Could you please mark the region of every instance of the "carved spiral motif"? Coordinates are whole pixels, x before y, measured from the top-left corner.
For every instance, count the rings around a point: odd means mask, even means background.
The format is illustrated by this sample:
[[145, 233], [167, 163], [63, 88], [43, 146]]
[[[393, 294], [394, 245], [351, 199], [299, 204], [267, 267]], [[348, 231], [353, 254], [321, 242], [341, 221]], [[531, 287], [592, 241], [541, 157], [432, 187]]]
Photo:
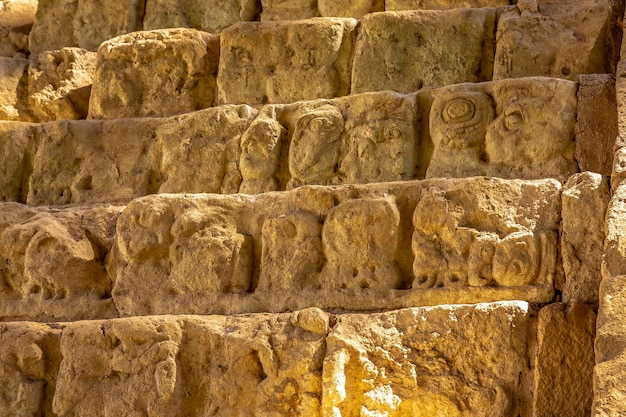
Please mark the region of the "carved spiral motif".
[[476, 112], [476, 106], [474, 102], [466, 98], [460, 97], [461, 98], [456, 98], [446, 103], [442, 113], [442, 117], [445, 122], [449, 124], [453, 124], [466, 123], [471, 121], [474, 119]]

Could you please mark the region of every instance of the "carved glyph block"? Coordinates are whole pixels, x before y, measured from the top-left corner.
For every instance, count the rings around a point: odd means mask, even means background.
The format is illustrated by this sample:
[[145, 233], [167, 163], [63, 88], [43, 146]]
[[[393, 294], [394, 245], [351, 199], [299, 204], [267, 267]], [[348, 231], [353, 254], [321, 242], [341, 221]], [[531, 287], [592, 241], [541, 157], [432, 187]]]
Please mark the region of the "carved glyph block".
[[352, 72], [352, 93], [360, 93], [373, 91], [392, 90], [406, 93], [415, 91], [425, 87], [437, 87], [457, 83], [487, 81], [491, 79], [493, 60], [493, 38], [495, 23], [495, 9], [483, 8], [481, 9], [461, 9], [446, 11], [420, 11], [376, 13], [367, 16], [362, 20], [355, 46], [355, 53]]
[[217, 69], [219, 58], [219, 36], [191, 29], [164, 29], [160, 30], [130, 33], [107, 41], [99, 48], [89, 108], [89, 118], [106, 119], [128, 117], [166, 116], [198, 110], [212, 106], [215, 94]]
[[390, 11], [415, 10], [442, 10], [458, 8], [473, 8], [510, 6], [510, 0], [385, 0], [385, 10]]
[[527, 349], [527, 332], [531, 321], [527, 302], [505, 302], [494, 304], [480, 304], [473, 306], [450, 306], [430, 308], [417, 308], [366, 315], [343, 315], [337, 317], [337, 324], [329, 333], [323, 371], [323, 411], [326, 416], [385, 416], [396, 417], [414, 415], [494, 416], [505, 417], [519, 413], [523, 390], [522, 379], [529, 364]]
[[540, 2], [538, 7], [525, 8], [512, 6], [500, 16], [496, 36], [497, 40], [493, 76], [494, 80], [500, 79], [533, 76], [558, 77], [577, 81], [579, 74], [592, 73], [612, 73], [607, 45], [609, 46], [611, 6], [609, 0], [596, 1], [552, 2]]
[[72, 320], [99, 317], [107, 318], [117, 316], [111, 300], [111, 280], [105, 268], [104, 261], [111, 248], [115, 224], [121, 208], [113, 206], [89, 207], [80, 207], [64, 209], [36, 209], [14, 203], [2, 203], [0, 210], [0, 319], [5, 320]]
[[350, 86], [350, 62], [352, 54], [354, 31], [357, 22], [353, 19], [324, 18], [289, 22], [239, 23], [224, 30], [220, 35], [221, 49], [219, 74], [217, 79], [219, 103], [249, 104], [262, 103], [288, 103], [319, 98], [331, 98], [348, 94]]
[[576, 83], [554, 79], [529, 78], [520, 80], [508, 80], [479, 84], [462, 84], [443, 88], [434, 92], [435, 97], [430, 114], [430, 133], [434, 147], [431, 161], [425, 177], [458, 177], [480, 175], [527, 179], [552, 177], [564, 180], [578, 170], [575, 160], [574, 126], [576, 119]]

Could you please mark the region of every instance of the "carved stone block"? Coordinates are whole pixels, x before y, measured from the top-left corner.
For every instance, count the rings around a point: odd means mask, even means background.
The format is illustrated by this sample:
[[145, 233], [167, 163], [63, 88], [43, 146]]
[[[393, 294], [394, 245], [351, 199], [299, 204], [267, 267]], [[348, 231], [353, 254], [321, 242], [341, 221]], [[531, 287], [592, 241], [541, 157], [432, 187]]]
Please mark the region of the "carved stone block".
[[350, 65], [356, 21], [352, 19], [323, 18], [300, 21], [256, 23], [252, 22], [236, 24], [224, 30], [220, 35], [221, 43], [220, 67], [217, 82], [219, 103], [249, 104], [262, 103], [288, 103], [319, 98], [329, 98], [346, 95], [350, 90]]
[[36, 415], [52, 415], [51, 406], [56, 384], [56, 376], [61, 358], [59, 350], [59, 342], [62, 326], [57, 324], [51, 325], [22, 322], [0, 324], [0, 382], [0, 417], [30, 417]]
[[198, 1], [178, 0], [146, 0], [145, 15], [143, 21], [143, 30], [150, 30], [168, 28], [192, 28], [211, 33], [218, 34], [225, 28], [240, 21], [253, 21], [258, 13], [255, 0], [202, 0]]
[[30, 47], [32, 53], [37, 54], [46, 50], [55, 50], [67, 47], [78, 47], [92, 51], [96, 51], [101, 43], [117, 36], [141, 29], [144, 4], [144, 0], [116, 0], [103, 2], [98, 0], [40, 0], [34, 25], [30, 35]]
[[28, 70], [29, 61], [25, 59], [16, 59], [4, 57], [0, 57], [0, 121], [6, 120], [13, 121], [31, 121], [27, 106]]
[[491, 79], [493, 60], [493, 41], [496, 14], [495, 9], [484, 8], [480, 9], [461, 9], [446, 11], [425, 11], [391, 12], [373, 14], [363, 17], [356, 42], [352, 73], [352, 93], [388, 90], [403, 92], [412, 92], [425, 87], [435, 87], [458, 83], [487, 81]]
[[366, 315], [343, 315], [337, 317], [337, 324], [329, 333], [323, 371], [323, 415], [334, 416], [389, 416], [397, 417], [411, 415], [497, 416], [524, 415], [520, 410], [524, 392], [523, 379], [529, 364], [527, 349], [527, 334], [531, 321], [527, 302], [504, 302], [495, 304], [479, 304], [475, 306], [450, 306], [431, 308], [416, 308]]
[[155, 31], [137, 32], [115, 38], [105, 43], [99, 48], [89, 109], [89, 118], [104, 119], [130, 117], [165, 116], [194, 111], [212, 106], [214, 100], [219, 53], [219, 37], [192, 29], [165, 29]]
[[497, 41], [493, 76], [494, 80], [519, 77], [536, 76], [558, 77], [577, 81], [579, 74], [614, 72], [609, 68], [612, 57], [608, 56], [607, 49], [610, 33], [611, 4], [608, 0], [597, 1], [556, 2], [540, 3], [538, 7], [526, 8], [512, 6], [500, 16], [496, 36]]
[[98, 317], [102, 318], [115, 317], [116, 313], [111, 298], [111, 280], [104, 266], [105, 259], [110, 250], [116, 221], [122, 207], [111, 206], [91, 207], [80, 207], [65, 209], [37, 209], [12, 203], [2, 203], [0, 209], [0, 320], [73, 320]]
[[28, 92], [28, 99], [29, 109], [37, 121], [42, 122], [60, 119], [85, 119], [87, 116], [91, 91], [92, 79], [95, 67], [96, 53], [77, 48], [65, 48], [60, 50], [42, 52], [31, 60], [29, 69]]
[[502, 7], [511, 5], [509, 0], [385, 0], [385, 10], [390, 11], [417, 10], [442, 10], [460, 8]]
[[383, 0], [355, 0], [348, 2], [340, 0], [261, 0], [262, 10], [260, 17], [262, 21], [299, 20], [322, 16], [323, 17], [335, 17], [360, 18], [369, 13], [383, 11], [385, 7]]
[[480, 84], [462, 84], [439, 89], [434, 92], [435, 97], [430, 113], [430, 133], [434, 147], [431, 160], [425, 177], [458, 177], [480, 175], [527, 179], [552, 177], [564, 180], [578, 170], [575, 160], [574, 126], [576, 119], [576, 84], [566, 80], [529, 78], [522, 80], [509, 80]]

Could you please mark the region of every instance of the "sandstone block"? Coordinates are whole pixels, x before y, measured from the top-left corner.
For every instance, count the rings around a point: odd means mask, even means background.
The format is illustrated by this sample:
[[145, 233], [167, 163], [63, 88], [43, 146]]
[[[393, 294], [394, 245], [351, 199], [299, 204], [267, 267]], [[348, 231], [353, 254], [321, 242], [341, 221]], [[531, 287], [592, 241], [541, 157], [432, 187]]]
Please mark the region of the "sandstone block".
[[28, 34], [33, 24], [37, 7], [37, 0], [13, 0], [11, 1], [4, 1], [0, 6], [0, 56], [4, 57], [19, 58], [26, 58], [29, 53], [28, 40]]
[[95, 68], [96, 53], [77, 48], [65, 48], [60, 50], [50, 51], [44, 51], [31, 60], [29, 68], [28, 91], [28, 100], [29, 108], [36, 120], [42, 122], [61, 119], [83, 119], [87, 117], [93, 75]]
[[29, 148], [33, 141], [32, 125], [21, 122], [10, 122], [4, 121], [0, 123], [0, 202], [14, 201], [15, 202], [25, 202], [26, 185], [28, 184], [27, 156], [29, 153]]
[[178, 0], [146, 0], [145, 14], [143, 22], [143, 30], [150, 30], [168, 28], [192, 28], [211, 33], [218, 34], [227, 27], [241, 21], [254, 21], [257, 14], [256, 2], [252, 0], [202, 0], [198, 1]]
[[0, 323], [0, 377], [0, 417], [28, 417], [36, 415], [52, 415], [51, 404], [56, 384], [56, 376], [61, 358], [59, 350], [59, 342], [62, 326], [57, 324], [51, 325], [32, 323]]
[[508, 80], [479, 84], [463, 84], [442, 88], [433, 92], [434, 99], [430, 112], [430, 134], [434, 147], [431, 160], [425, 177], [456, 177], [482, 175], [524, 179], [554, 177], [563, 181], [578, 170], [575, 160], [574, 128], [576, 119], [576, 84], [565, 80], [538, 78], [529, 78], [520, 80]]
[[607, 74], [594, 74], [592, 75], [581, 75], [579, 79], [577, 117], [575, 130], [576, 134], [576, 158], [581, 171], [591, 171], [607, 176], [611, 176], [613, 149], [618, 132], [615, 76]]
[[554, 281], [558, 281], [557, 232], [560, 221], [560, 184], [554, 180], [530, 181], [510, 181], [478, 177], [454, 180], [436, 180], [328, 187], [303, 187], [284, 193], [267, 193], [256, 196], [242, 195], [170, 195], [150, 196], [132, 201], [119, 218], [111, 266], [116, 278], [112, 293], [117, 307], [122, 315], [228, 313], [293, 310], [312, 306], [349, 311], [426, 305], [518, 299], [547, 303], [552, 297]]
[[626, 61], [622, 60], [617, 64], [615, 85], [616, 91], [617, 118], [618, 128], [618, 133], [621, 138], [626, 138]]
[[46, 50], [55, 50], [67, 47], [78, 47], [92, 51], [96, 51], [101, 43], [115, 37], [132, 31], [141, 30], [144, 2], [143, 0], [115, 0], [111, 1], [87, 0], [40, 0], [38, 6], [35, 22], [29, 38], [31, 52], [37, 54]]
[[626, 378], [623, 371], [626, 365], [626, 339], [623, 322], [626, 303], [626, 276], [613, 276], [602, 281], [600, 288], [600, 306], [597, 319], [597, 335], [595, 344], [596, 364], [594, 371], [594, 393], [592, 417], [607, 417], [620, 415], [626, 412], [626, 408], [623, 399], [626, 394]]
[[607, 279], [614, 276], [622, 275], [626, 275], [626, 184], [622, 184], [615, 190], [609, 202], [606, 214], [604, 249], [601, 268], [602, 278]]
[[420, 117], [414, 96], [405, 96], [390, 92], [379, 92], [344, 97], [331, 100], [321, 100], [282, 105], [265, 106], [242, 138], [242, 156], [241, 167], [243, 178], [241, 192], [258, 192], [289, 189], [308, 184], [327, 185], [395, 181], [413, 179], [419, 142], [415, 122]]
[[601, 271], [602, 257], [605, 234], [604, 228], [605, 216], [610, 196], [607, 178], [598, 174], [586, 172], [573, 175], [565, 184], [562, 195], [562, 218], [561, 252], [565, 274], [565, 284], [562, 292], [564, 302], [577, 301], [593, 304], [598, 304], [598, 290], [601, 279]]
[[496, 14], [495, 9], [484, 8], [480, 9], [462, 9], [446, 11], [420, 11], [375, 13], [364, 17], [358, 30], [352, 73], [352, 93], [387, 90], [410, 92], [426, 87], [435, 87], [458, 83], [487, 81], [491, 79], [493, 63], [493, 38]]
[[292, 22], [240, 23], [227, 28], [221, 33], [220, 66], [217, 81], [219, 103], [251, 104], [260, 103], [288, 103], [319, 98], [329, 98], [346, 95], [350, 90], [350, 63], [352, 54], [354, 31], [357, 22], [352, 19], [324, 18]]
[[59, 371], [58, 384], [53, 403], [54, 412], [63, 417], [86, 415], [179, 415], [200, 416], [208, 413], [224, 415], [278, 415], [311, 416], [320, 415], [321, 379], [328, 319], [325, 313], [314, 309], [285, 315], [260, 315], [244, 317], [142, 317], [115, 320], [73, 323], [68, 325], [61, 336], [61, 352], [63, 356]]
[[500, 79], [533, 76], [546, 76], [577, 80], [580, 74], [613, 72], [610, 68], [611, 57], [607, 56], [606, 46], [610, 36], [610, 26], [611, 6], [608, 0], [600, 1], [562, 2], [539, 3], [538, 7], [525, 8], [512, 6], [499, 17], [496, 37], [497, 41], [493, 74], [493, 80]]
[[1, 203], [0, 208], [0, 320], [71, 320], [100, 317], [104, 318], [117, 316], [110, 296], [111, 282], [103, 262], [110, 250], [116, 221], [121, 207], [109, 206], [62, 209], [36, 209], [14, 203]]
[[529, 364], [527, 353], [527, 332], [531, 321], [526, 302], [506, 302], [471, 306], [444, 306], [432, 308], [418, 308], [375, 314], [337, 316], [337, 323], [328, 334], [323, 373], [323, 416], [384, 416], [397, 417], [411, 415], [436, 416], [508, 416], [521, 414], [520, 406], [525, 394], [521, 381]]
[[345, 2], [341, 0], [318, 0], [318, 9], [321, 16], [328, 17], [344, 17], [361, 18], [367, 14], [382, 11], [386, 8], [383, 0], [357, 0], [349, 2]]
[[385, 0], [385, 10], [390, 11], [417, 10], [442, 10], [458, 8], [473, 8], [510, 6], [510, 0]]
[[153, 116], [167, 116], [210, 107], [213, 103], [215, 92], [215, 78], [217, 71], [219, 52], [219, 37], [192, 29], [165, 29], [155, 31], [137, 32], [115, 38], [106, 42], [99, 48], [89, 108], [89, 117], [99, 119]]
[[262, 12], [260, 16], [262, 21], [298, 20], [322, 16], [323, 17], [333, 17], [360, 18], [369, 13], [383, 11], [385, 7], [383, 0], [356, 0], [348, 2], [340, 0], [261, 0]]
[[27, 96], [28, 74], [28, 69], [29, 61], [25, 59], [15, 59], [0, 56], [0, 121], [4, 120], [15, 121], [30, 121], [30, 116], [28, 113], [26, 100]]
[[590, 307], [581, 303], [566, 304], [557, 303], [548, 305], [539, 311], [537, 329], [537, 337], [538, 341], [537, 354], [534, 360], [535, 377], [533, 411], [533, 417], [583, 416], [590, 415], [593, 397], [594, 342], [595, 336], [596, 315]]

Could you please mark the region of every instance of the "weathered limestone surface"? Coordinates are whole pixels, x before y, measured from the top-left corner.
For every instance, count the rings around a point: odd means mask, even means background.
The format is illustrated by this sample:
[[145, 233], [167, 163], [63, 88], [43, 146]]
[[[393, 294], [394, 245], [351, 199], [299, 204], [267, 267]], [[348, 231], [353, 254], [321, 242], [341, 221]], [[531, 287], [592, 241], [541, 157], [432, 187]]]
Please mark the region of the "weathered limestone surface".
[[203, 416], [218, 413], [222, 415], [278, 415], [311, 416], [320, 415], [322, 388], [322, 367], [325, 351], [325, 339], [328, 328], [328, 316], [320, 310], [312, 309], [289, 314], [240, 317], [147, 317], [95, 322], [81, 322], [69, 324], [64, 331], [61, 340], [62, 361], [53, 406], [54, 412], [61, 417], [88, 415], [131, 415], [135, 414]]
[[609, 46], [611, 42], [611, 5], [609, 0], [559, 2], [535, 3], [533, 7], [522, 7], [530, 2], [521, 2], [519, 7], [512, 6], [500, 16], [496, 38], [497, 42], [493, 72], [493, 79], [499, 79], [532, 76], [549, 76], [576, 80], [580, 74], [610, 72], [612, 58]]
[[5, 320], [27, 320], [54, 321], [117, 317], [110, 294], [112, 284], [105, 267], [105, 259], [110, 251], [117, 218], [122, 208], [114, 206], [80, 207], [63, 209], [45, 208], [36, 209], [14, 203], [1, 203], [0, 211], [0, 319]]
[[29, 417], [37, 415], [47, 416], [52, 415], [52, 398], [55, 391], [56, 377], [61, 359], [59, 348], [59, 342], [62, 326], [57, 324], [50, 325], [42, 324], [21, 322], [23, 323], [0, 323], [0, 382], [0, 417]]
[[385, 0], [385, 10], [390, 11], [415, 10], [441, 10], [457, 8], [469, 8], [492, 7], [510, 6], [510, 0]]
[[424, 87], [435, 87], [464, 82], [478, 82], [491, 80], [493, 64], [493, 48], [496, 13], [495, 9], [483, 8], [481, 9], [462, 9], [446, 11], [420, 11], [375, 13], [364, 17], [358, 30], [352, 73], [352, 93], [360, 93], [372, 91], [391, 90], [402, 92], [412, 92]]
[[623, 372], [626, 367], [626, 338], [623, 322], [626, 303], [626, 276], [613, 276], [602, 281], [600, 288], [600, 305], [597, 321], [597, 336], [595, 342], [596, 365], [594, 371], [594, 395], [592, 417], [611, 417], [626, 413], [626, 404], [623, 400], [626, 395], [626, 377]]
[[565, 274], [565, 282], [562, 292], [563, 302], [578, 301], [593, 304], [598, 304], [598, 291], [601, 278], [601, 269], [603, 249], [605, 236], [604, 223], [610, 196], [607, 178], [602, 175], [588, 172], [573, 175], [565, 184], [562, 195], [563, 213], [561, 241], [561, 252]]
[[253, 0], [146, 0], [145, 15], [143, 21], [143, 30], [150, 30], [168, 28], [192, 28], [211, 33], [218, 34], [227, 27], [241, 21], [254, 21], [257, 14], [257, 2]]
[[538, 78], [529, 78], [518, 80], [504, 80], [496, 82], [477, 84], [459, 84], [434, 91], [434, 100], [430, 113], [430, 134], [434, 147], [431, 161], [425, 177], [458, 177], [478, 175], [485, 175], [509, 178], [535, 178], [554, 177], [563, 181], [578, 170], [575, 160], [574, 128], [576, 119], [576, 84], [565, 80]]
[[28, 80], [28, 104], [35, 120], [41, 122], [63, 119], [83, 119], [87, 117], [93, 75], [95, 70], [96, 53], [78, 48], [65, 48], [58, 50], [42, 52], [30, 61]]
[[626, 275], [626, 184], [622, 184], [615, 190], [609, 202], [606, 216], [604, 249], [601, 270], [603, 279], [607, 279], [615, 276]]
[[386, 308], [449, 303], [521, 299], [544, 302], [552, 298], [554, 283], [560, 267], [557, 258], [557, 231], [560, 220], [560, 184], [553, 180], [531, 181], [510, 181], [478, 178], [335, 187], [304, 187], [282, 194], [270, 193], [257, 196], [183, 195], [150, 196], [132, 201], [119, 218], [111, 272], [116, 277], [112, 292], [116, 306], [122, 315], [278, 311], [312, 306], [349, 311], [380, 308], [380, 300], [385, 299]]
[[607, 176], [611, 175], [613, 160], [613, 149], [618, 132], [618, 125], [616, 95], [616, 80], [614, 76], [609, 74], [593, 74], [591, 75], [581, 75], [579, 79], [577, 117], [575, 129], [576, 135], [576, 158], [581, 171], [591, 171]]
[[15, 59], [0, 56], [0, 121], [4, 120], [15, 121], [30, 121], [31, 119], [28, 113], [26, 100], [28, 80], [28, 69], [29, 61], [25, 59]]
[[594, 346], [596, 315], [590, 307], [582, 303], [567, 304], [563, 303], [554, 303], [543, 308], [539, 311], [537, 327], [537, 353], [534, 360], [535, 378], [533, 406], [533, 417], [554, 417], [589, 416], [592, 408], [593, 392]]
[[39, 0], [35, 21], [29, 38], [31, 52], [37, 54], [43, 51], [60, 49], [66, 47], [78, 47], [92, 51], [96, 51], [101, 43], [117, 36], [137, 30], [141, 30], [144, 2], [143, 0], [111, 0], [107, 1], [93, 0]]
[[384, 416], [396, 417], [412, 415], [419, 416], [505, 416], [520, 415], [525, 395], [521, 381], [529, 366], [527, 353], [528, 331], [531, 322], [527, 304], [522, 302], [507, 302], [495, 304], [480, 304], [473, 306], [449, 306], [409, 309], [378, 314], [337, 316], [337, 323], [328, 336], [323, 373], [323, 411], [326, 416]]
[[0, 3], [0, 57], [25, 58], [29, 52], [28, 43], [28, 34], [33, 24], [37, 6], [37, 0], [13, 0]]
[[349, 2], [341, 0], [261, 0], [262, 12], [260, 16], [261, 21], [295, 20], [312, 18], [321, 16], [326, 17], [343, 17], [360, 18], [369, 13], [382, 11], [386, 8], [384, 0], [354, 0]]
[[19, 202], [25, 201], [26, 187], [28, 180], [27, 157], [29, 146], [32, 141], [32, 134], [31, 123], [1, 121], [0, 127], [0, 202], [12, 201]]
[[213, 104], [215, 94], [217, 69], [219, 60], [219, 36], [191, 29], [165, 29], [155, 31], [137, 32], [118, 37], [106, 42], [99, 48], [89, 109], [89, 117], [99, 119], [151, 116], [167, 116], [196, 110], [209, 107]]
[[350, 87], [350, 62], [352, 57], [354, 33], [357, 21], [353, 19], [320, 18], [291, 22], [267, 22], [263, 23], [247, 22], [236, 24], [224, 30], [220, 36], [220, 66], [217, 81], [219, 103], [249, 104], [264, 103], [288, 103], [319, 98], [330, 98], [348, 94]]

